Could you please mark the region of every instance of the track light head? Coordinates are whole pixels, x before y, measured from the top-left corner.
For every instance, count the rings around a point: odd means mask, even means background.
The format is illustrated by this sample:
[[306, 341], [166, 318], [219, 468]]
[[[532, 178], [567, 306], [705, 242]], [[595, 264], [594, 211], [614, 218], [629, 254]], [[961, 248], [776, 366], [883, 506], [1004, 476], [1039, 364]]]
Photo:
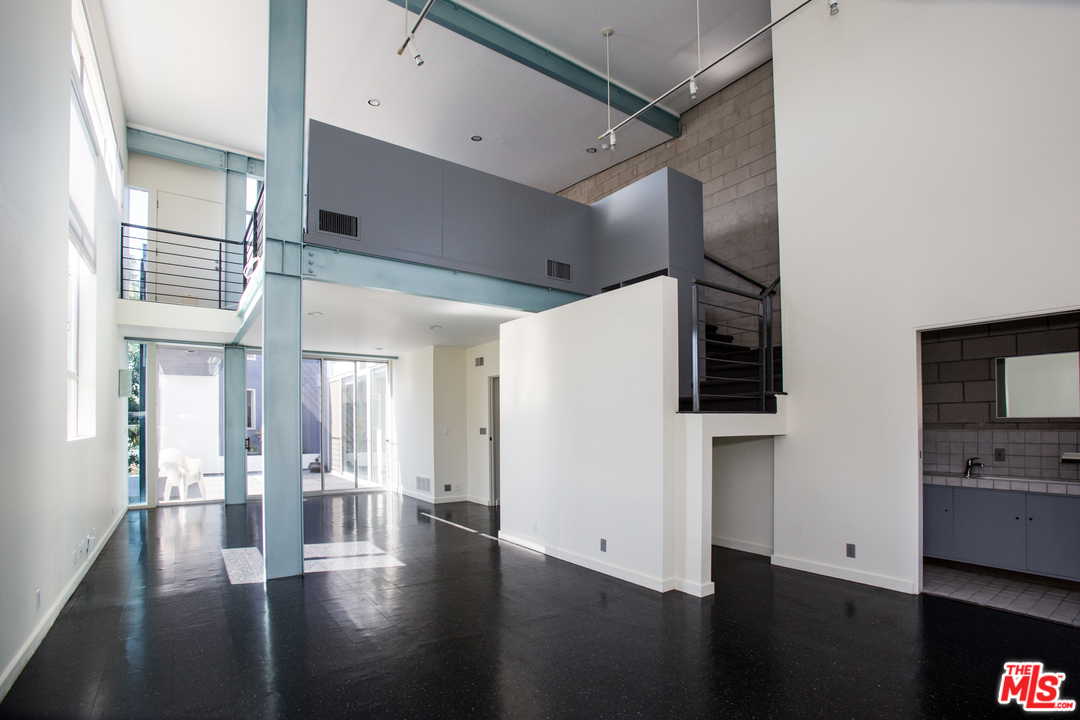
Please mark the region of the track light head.
[[690, 96], [691, 100], [696, 100], [698, 93], [698, 87], [696, 82], [696, 78], [691, 77], [689, 84]]
[[838, 6], [838, 2], [831, 2], [829, 6], [829, 12], [830, 16], [834, 16], [838, 14], [839, 10]]
[[415, 62], [418, 67], [424, 65], [424, 60], [423, 60], [413, 39], [410, 38], [407, 44], [413, 56]]

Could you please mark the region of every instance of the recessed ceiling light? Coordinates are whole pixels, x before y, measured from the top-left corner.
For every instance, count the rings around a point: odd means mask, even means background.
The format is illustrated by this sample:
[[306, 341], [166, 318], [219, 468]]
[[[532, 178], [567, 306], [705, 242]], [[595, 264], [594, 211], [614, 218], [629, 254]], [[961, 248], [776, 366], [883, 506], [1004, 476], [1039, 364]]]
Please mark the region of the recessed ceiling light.
[[377, 347], [373, 349], [380, 351], [384, 349], [383, 347]]
[[191, 349], [184, 351], [189, 354], [194, 354], [198, 351]]
[[193, 367], [193, 363], [186, 363], [185, 366], [189, 367]]
[[597, 152], [597, 148], [593, 147], [589, 147], [585, 149], [587, 153], [592, 154]]
[[433, 325], [428, 327], [431, 330], [438, 330], [442, 329], [442, 326], [438, 325]]
[[478, 142], [482, 140], [482, 137], [478, 135], [475, 135], [471, 137], [471, 141]]
[[372, 98], [367, 101], [370, 106], [375, 107], [379, 107], [382, 103], [377, 99]]
[[312, 311], [307, 313], [308, 315], [313, 317], [322, 316], [323, 314], [322, 312], [318, 311]]

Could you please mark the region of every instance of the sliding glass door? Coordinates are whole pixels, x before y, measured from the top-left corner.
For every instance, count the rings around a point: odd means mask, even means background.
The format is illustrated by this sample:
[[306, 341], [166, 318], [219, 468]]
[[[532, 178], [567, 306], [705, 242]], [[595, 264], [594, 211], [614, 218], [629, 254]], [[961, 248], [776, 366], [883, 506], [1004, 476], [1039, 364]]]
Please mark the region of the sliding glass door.
[[387, 364], [325, 358], [304, 357], [303, 465], [304, 489], [306, 493], [339, 492], [386, 485], [386, 447]]

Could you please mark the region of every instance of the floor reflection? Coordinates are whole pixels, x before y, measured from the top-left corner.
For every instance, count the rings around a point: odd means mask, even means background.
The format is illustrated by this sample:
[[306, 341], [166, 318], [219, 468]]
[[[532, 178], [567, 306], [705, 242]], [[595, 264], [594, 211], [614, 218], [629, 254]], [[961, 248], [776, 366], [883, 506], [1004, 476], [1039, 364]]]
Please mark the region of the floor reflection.
[[230, 584], [222, 551], [258, 552], [262, 539], [261, 506], [192, 505], [129, 513], [0, 707], [3, 717], [469, 717], [557, 718], [564, 717], [993, 717], [1001, 711], [994, 696], [1004, 661], [1039, 659], [1053, 672], [1066, 672], [1065, 697], [1078, 696], [1080, 630], [927, 595], [912, 596], [775, 567], [764, 557], [714, 548], [715, 596], [702, 600], [674, 592], [662, 595], [545, 556], [491, 540], [499, 519], [490, 509], [465, 503], [434, 506], [392, 493], [364, 493], [311, 498], [304, 501], [304, 532], [310, 560], [342, 559], [375, 548], [404, 564], [392, 567], [356, 567], [252, 584]]

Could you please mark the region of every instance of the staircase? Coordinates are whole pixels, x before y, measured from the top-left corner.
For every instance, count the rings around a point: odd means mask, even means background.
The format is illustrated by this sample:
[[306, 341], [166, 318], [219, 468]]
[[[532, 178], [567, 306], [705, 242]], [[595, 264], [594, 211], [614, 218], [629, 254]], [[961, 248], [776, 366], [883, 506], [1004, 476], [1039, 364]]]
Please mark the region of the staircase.
[[[776, 413], [776, 395], [766, 393], [763, 395], [761, 366], [765, 362], [764, 349], [736, 344], [732, 335], [721, 334], [716, 325], [705, 323], [705, 335], [699, 342], [704, 345], [703, 360], [700, 366], [704, 369], [704, 378], [700, 380], [699, 410], [703, 412], [727, 412], [738, 413], [759, 412]], [[773, 392], [783, 392], [782, 347], [777, 345], [773, 350]]]
[[694, 397], [680, 400], [680, 410], [686, 412], [739, 413], [776, 413], [776, 395], [783, 394], [782, 347], [774, 339], [773, 303], [778, 297], [779, 278], [766, 285], [706, 255], [707, 259], [754, 288], [742, 289], [696, 279], [692, 286], [692, 325], [697, 328]]

